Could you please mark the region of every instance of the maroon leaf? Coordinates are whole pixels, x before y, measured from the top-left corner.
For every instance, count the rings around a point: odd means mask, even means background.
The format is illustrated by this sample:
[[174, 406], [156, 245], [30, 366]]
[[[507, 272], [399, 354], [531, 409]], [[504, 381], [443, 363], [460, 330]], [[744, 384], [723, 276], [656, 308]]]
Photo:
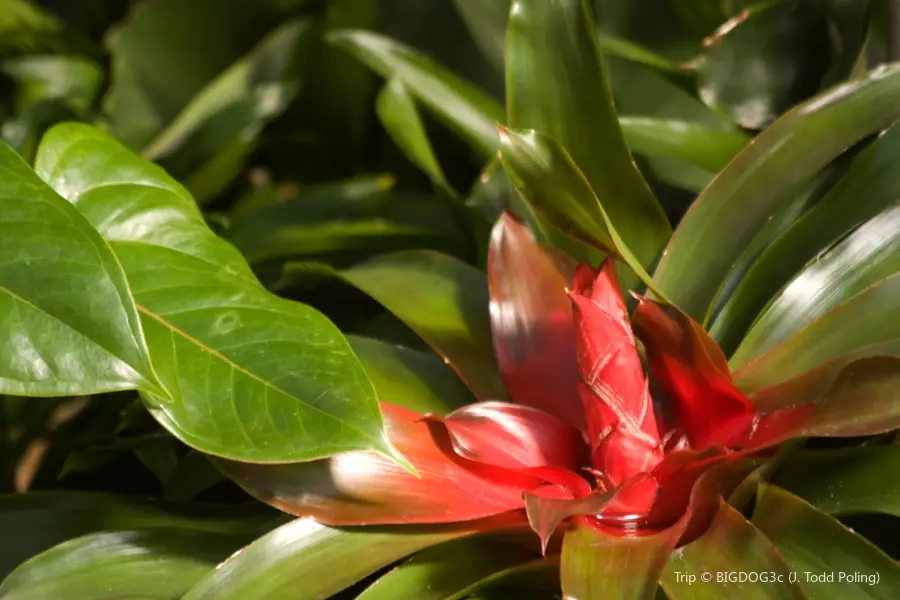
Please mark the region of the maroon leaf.
[[638, 298], [639, 303], [632, 322], [636, 332], [645, 345], [646, 353], [653, 374], [662, 386], [672, 403], [675, 428], [685, 432], [693, 448], [699, 450], [712, 446], [736, 444], [750, 427], [756, 411], [753, 406], [734, 385], [724, 355], [700, 325], [674, 306], [665, 306], [644, 298]]
[[493, 228], [488, 259], [491, 326], [496, 357], [508, 393], [515, 402], [535, 407], [550, 413], [577, 427], [583, 427], [583, 411], [575, 390], [578, 378], [576, 365], [571, 303], [567, 294], [575, 269], [570, 259], [540, 246], [525, 226], [508, 214], [504, 214]]

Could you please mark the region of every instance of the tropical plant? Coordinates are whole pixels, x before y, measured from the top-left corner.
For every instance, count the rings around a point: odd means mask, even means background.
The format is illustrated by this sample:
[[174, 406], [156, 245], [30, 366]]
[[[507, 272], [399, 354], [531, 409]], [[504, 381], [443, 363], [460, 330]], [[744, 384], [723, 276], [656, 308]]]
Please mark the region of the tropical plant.
[[[187, 170], [143, 145], [163, 124], [141, 120], [108, 130], [72, 123], [34, 129], [32, 145], [0, 147], [0, 359], [4, 485], [44, 490], [0, 497], [0, 598], [465, 598], [711, 598], [894, 598], [900, 585], [893, 517], [900, 515], [897, 444], [896, 218], [900, 70], [895, 64], [869, 69], [865, 49], [878, 3], [682, 3], [682, 38], [694, 41], [718, 27], [700, 58], [685, 63], [655, 54], [597, 28], [591, 4], [577, 0], [455, 1], [478, 43], [505, 73], [506, 108], [411, 47], [369, 30], [330, 31], [331, 50], [348, 52], [386, 78], [372, 113], [436, 191], [394, 199], [379, 176], [328, 184], [286, 201], [282, 189], [237, 193], [234, 182], [263, 132], [271, 114], [233, 138], [212, 133], [235, 125], [233, 110], [256, 114], [265, 91], [226, 96], [229, 69], [174, 120], [217, 114], [216, 125], [161, 136]], [[699, 119], [619, 116], [612, 103], [631, 94], [627, 77], [608, 82], [607, 65], [625, 57], [692, 101]], [[456, 133], [489, 163], [469, 194], [461, 194], [429, 115]], [[701, 192], [673, 231], [657, 197], [674, 198], [668, 185]], [[777, 75], [735, 86], [740, 63]], [[755, 41], [776, 31], [784, 43], [769, 57]], [[221, 173], [210, 187], [196, 186], [196, 172]], [[211, 200], [204, 214], [189, 190]], [[129, 494], [71, 493], [71, 489], [133, 492]]]

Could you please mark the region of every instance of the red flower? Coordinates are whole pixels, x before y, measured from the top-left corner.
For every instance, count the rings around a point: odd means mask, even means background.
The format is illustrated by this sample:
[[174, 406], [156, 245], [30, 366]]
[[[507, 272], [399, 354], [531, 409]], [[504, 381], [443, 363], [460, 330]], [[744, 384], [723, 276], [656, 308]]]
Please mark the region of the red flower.
[[[224, 470], [259, 497], [288, 512], [334, 525], [462, 522], [518, 510], [545, 541], [561, 522], [571, 517], [623, 535], [639, 530], [656, 530], [678, 524], [672, 543], [696, 533], [712, 515], [698, 506], [717, 506], [718, 494], [734, 486], [747, 471], [723, 468], [797, 433], [817, 405], [810, 403], [763, 412], [735, 387], [723, 353], [701, 327], [677, 309], [642, 297], [630, 324], [611, 259], [597, 271], [586, 265], [578, 267], [539, 246], [524, 226], [505, 215], [493, 231], [488, 268], [493, 336], [498, 364], [513, 403], [490, 401], [467, 406], [444, 417], [420, 414], [389, 404], [382, 405], [389, 438], [418, 470], [418, 479], [389, 459], [373, 453], [356, 452], [313, 463], [273, 466], [227, 463]], [[655, 404], [640, 359], [631, 326], [642, 341], [650, 369], [662, 392]], [[710, 485], [695, 485], [705, 473], [715, 474]]]

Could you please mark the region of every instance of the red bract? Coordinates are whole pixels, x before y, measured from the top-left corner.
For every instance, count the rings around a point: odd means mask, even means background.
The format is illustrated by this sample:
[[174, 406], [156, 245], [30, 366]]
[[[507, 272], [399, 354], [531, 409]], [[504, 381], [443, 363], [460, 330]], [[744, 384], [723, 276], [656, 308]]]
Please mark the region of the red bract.
[[[611, 259], [597, 271], [583, 264], [576, 269], [568, 260], [540, 247], [522, 224], [505, 215], [493, 230], [488, 266], [493, 340], [501, 372], [513, 403], [483, 402], [462, 408], [445, 417], [423, 415], [389, 404], [382, 405], [390, 440], [418, 470], [417, 478], [386, 457], [364, 452], [350, 453], [314, 463], [274, 466], [225, 463], [225, 471], [259, 497], [287, 511], [333, 525], [459, 522], [518, 510], [545, 542], [561, 522], [573, 517], [620, 536], [672, 527], [665, 544], [696, 535], [713, 515], [719, 500], [705, 495], [726, 493], [746, 473], [744, 457], [777, 444], [803, 428], [818, 399], [795, 406], [778, 405], [764, 414], [735, 386], [723, 353], [700, 326], [675, 307], [640, 297], [631, 323]], [[662, 392], [654, 404], [631, 327], [643, 343], [650, 370]]]

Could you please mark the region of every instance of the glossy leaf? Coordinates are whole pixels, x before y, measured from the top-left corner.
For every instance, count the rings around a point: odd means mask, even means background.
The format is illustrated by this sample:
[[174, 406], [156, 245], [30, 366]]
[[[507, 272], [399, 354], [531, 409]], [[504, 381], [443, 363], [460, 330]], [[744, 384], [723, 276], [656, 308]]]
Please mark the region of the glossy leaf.
[[716, 338], [733, 348], [767, 302], [785, 284], [809, 261], [861, 223], [867, 221], [894, 204], [900, 195], [900, 177], [894, 167], [894, 158], [900, 147], [900, 127], [892, 126], [857, 155], [840, 178], [809, 211], [776, 239], [770, 242], [761, 254], [743, 276], [728, 302], [722, 309], [711, 330]]
[[762, 128], [788, 108], [816, 92], [829, 64], [829, 42], [826, 17], [819, 3], [803, 0], [798, 2], [754, 2], [735, 17], [727, 21], [704, 42], [704, 48], [697, 66], [699, 96], [706, 104], [728, 111], [738, 124], [747, 128]]
[[174, 397], [170, 400], [149, 393], [143, 396], [150, 411], [171, 433], [189, 445], [213, 455], [263, 462], [307, 460], [354, 449], [374, 449], [389, 454], [393, 452], [384, 436], [373, 387], [339, 330], [313, 308], [278, 298], [263, 289], [237, 251], [209, 230], [190, 195], [159, 168], [140, 159], [106, 135], [87, 126], [65, 125], [53, 129], [43, 140], [35, 170], [94, 223], [113, 246], [135, 293], [156, 370]]
[[[142, 151], [144, 157], [159, 162], [174, 175], [182, 177], [205, 170], [204, 186], [214, 191], [224, 188], [241, 170], [242, 162], [230, 163], [231, 171], [211, 171], [208, 166], [223, 150], [233, 154], [237, 145], [248, 150], [265, 125], [280, 113], [295, 96], [300, 84], [294, 57], [298, 54], [302, 42], [309, 32], [308, 21], [292, 20], [285, 23], [266, 36], [258, 46], [208, 83]], [[218, 174], [214, 182], [208, 180]]]
[[423, 551], [379, 578], [359, 596], [356, 600], [454, 600], [465, 597], [469, 589], [491, 575], [527, 562], [536, 558], [533, 551], [518, 545], [494, 543], [476, 538], [449, 542]]
[[376, 111], [382, 125], [409, 160], [424, 172], [436, 184], [448, 190], [449, 185], [434, 152], [415, 103], [401, 80], [392, 78], [382, 89], [378, 95]]
[[498, 366], [510, 395], [516, 402], [540, 408], [578, 427], [583, 427], [584, 413], [576, 389], [578, 381], [572, 305], [567, 292], [574, 278], [574, 266], [569, 259], [549, 249], [541, 247], [525, 226], [506, 213], [495, 225], [491, 237], [488, 258], [491, 327]]
[[[662, 578], [662, 585], [667, 597], [673, 600], [700, 600], [720, 598], [723, 589], [728, 589], [730, 594], [749, 600], [805, 600], [803, 593], [792, 581], [790, 569], [773, 544], [735, 509], [721, 500], [718, 514], [707, 532], [693, 542], [673, 553]], [[709, 575], [713, 577], [736, 572], [766, 574], [767, 581], [754, 580], [741, 582], [719, 582], [714, 579], [708, 584], [700, 576]]]
[[193, 531], [157, 529], [150, 530], [102, 532], [74, 539], [59, 545], [24, 563], [6, 578], [0, 588], [0, 596], [6, 600], [55, 600], [61, 597], [85, 599], [107, 599], [138, 596], [143, 598], [178, 599], [225, 558], [251, 540], [239, 536]]
[[[838, 358], [798, 377], [752, 394], [750, 399], [761, 413], [789, 407], [803, 414], [798, 423], [790, 428], [790, 437], [849, 437], [869, 435], [886, 432], [900, 426], [900, 395], [896, 387], [900, 380], [900, 344], [891, 342]], [[760, 430], [760, 435], [768, 435]]]
[[133, 7], [126, 19], [107, 35], [106, 45], [112, 58], [109, 89], [104, 100], [104, 108], [116, 137], [134, 149], [142, 148], [178, 115], [207, 84], [252, 48], [263, 35], [286, 18], [293, 2], [266, 0], [253, 4], [236, 4], [224, 6], [216, 0], [153, 0]]
[[136, 530], [160, 528], [170, 530], [256, 535], [260, 535], [275, 525], [280, 517], [271, 513], [254, 513], [232, 507], [209, 504], [163, 503], [134, 497], [110, 494], [62, 492], [37, 492], [33, 493], [0, 496], [0, 528], [4, 533], [4, 544], [0, 545], [0, 578], [4, 577], [22, 562], [58, 544], [77, 537], [103, 530]]
[[[876, 599], [891, 600], [900, 586], [900, 568], [895, 561], [866, 539], [800, 499], [774, 486], [762, 485], [757, 496], [752, 523], [774, 544], [797, 575], [798, 586], [810, 597], [826, 600]], [[833, 576], [834, 581], [811, 581], [808, 574]]]
[[900, 517], [900, 480], [887, 474], [896, 472], [900, 465], [900, 446], [868, 446], [867, 447], [800, 452], [786, 459], [779, 468], [772, 479], [772, 483], [799, 496], [816, 508], [829, 514], [846, 515], [864, 513], [883, 513]]
[[501, 137], [501, 157], [504, 167], [512, 182], [533, 208], [552, 225], [582, 242], [620, 257], [649, 286], [654, 286], [642, 263], [620, 236], [608, 214], [592, 191], [588, 183], [571, 158], [561, 146], [549, 138], [535, 131], [516, 131], [503, 129]]
[[871, 219], [804, 268], [775, 296], [750, 329], [731, 359], [734, 365], [746, 364], [774, 347], [851, 297], [883, 279], [900, 271], [900, 236], [897, 231], [900, 220], [900, 207], [893, 207]]
[[[470, 534], [479, 529], [461, 527], [401, 528], [364, 528], [348, 530], [333, 529], [316, 523], [310, 519], [298, 519], [271, 532], [223, 563], [185, 595], [183, 600], [243, 600], [249, 597], [263, 597], [269, 600], [317, 600], [331, 596], [390, 563], [430, 546]], [[340, 569], [333, 568], [335, 564], [343, 565]]]
[[423, 414], [428, 413], [444, 415], [455, 409], [474, 402], [474, 398], [455, 373], [438, 357], [430, 353], [411, 349], [370, 338], [350, 335], [347, 339], [375, 387], [377, 397]]
[[43, 182], [9, 146], [0, 142], [0, 310], [5, 315], [0, 330], [0, 393], [40, 396], [59, 396], [141, 388], [164, 397], [168, 394], [154, 372], [136, 307], [122, 268], [109, 246], [81, 214]]
[[463, 137], [486, 158], [495, 154], [498, 142], [495, 123], [503, 121], [503, 109], [496, 101], [464, 80], [438, 66], [430, 59], [411, 48], [380, 35], [365, 31], [344, 30], [331, 33], [328, 38], [330, 42], [347, 51], [385, 78], [398, 80], [437, 117]]
[[655, 273], [658, 284], [671, 300], [696, 320], [703, 320], [732, 265], [766, 222], [776, 206], [850, 145], [887, 126], [900, 116], [900, 108], [894, 100], [900, 84], [900, 68], [888, 66], [874, 71], [864, 79], [835, 88], [791, 110], [765, 131], [739, 154], [700, 196], [682, 220]]
[[[883, 348], [900, 337], [900, 329], [896, 315], [898, 308], [895, 300], [900, 290], [900, 274], [881, 281], [839, 305], [756, 360], [735, 371], [735, 384], [747, 394], [798, 376], [818, 366], [847, 354], [856, 353], [860, 356], [872, 356], [867, 350]], [[895, 354], [897, 350], [879, 353]]]
[[440, 355], [446, 359], [479, 400], [498, 400], [507, 397], [497, 370], [492, 347], [488, 306], [489, 302], [486, 278], [483, 273], [472, 267], [448, 256], [426, 251], [408, 251], [375, 258], [342, 272], [344, 278], [376, 300], [418, 334]]
[[[506, 84], [508, 125], [517, 129], [532, 129], [560, 144], [581, 172], [608, 215], [611, 223], [642, 265], [650, 266], [671, 235], [671, 228], [663, 212], [634, 163], [620, 129], [598, 43], [594, 18], [586, 0], [514, 0], [511, 10], [507, 38]], [[590, 196], [574, 198], [585, 203], [584, 209], [595, 214], [597, 209]]]
[[605, 600], [611, 598], [626, 600], [650, 600], [656, 597], [659, 575], [670, 553], [674, 548], [681, 533], [682, 528], [671, 528], [654, 534], [629, 536], [601, 530], [589, 525], [580, 525], [564, 535], [561, 563], [561, 581], [564, 597], [582, 600]]

